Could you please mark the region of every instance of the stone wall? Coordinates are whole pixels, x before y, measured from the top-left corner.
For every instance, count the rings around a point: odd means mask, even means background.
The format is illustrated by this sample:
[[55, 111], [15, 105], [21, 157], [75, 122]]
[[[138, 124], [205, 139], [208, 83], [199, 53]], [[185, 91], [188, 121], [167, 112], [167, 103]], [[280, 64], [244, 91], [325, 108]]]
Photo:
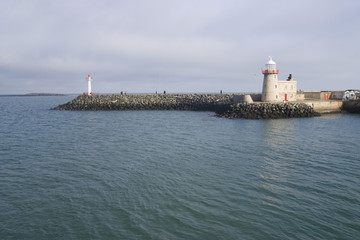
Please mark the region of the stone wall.
[[304, 94], [305, 100], [341, 100], [345, 97], [344, 96], [345, 91], [304, 91], [300, 93], [302, 93]]
[[319, 91], [304, 91], [302, 92], [304, 95], [305, 99], [321, 100], [320, 99], [321, 97], [320, 96], [321, 92]]
[[340, 113], [342, 110], [343, 101], [331, 100], [325, 101], [319, 100], [309, 100], [305, 102], [304, 103], [310, 106], [317, 112], [322, 114], [329, 113]]
[[344, 99], [345, 91], [332, 91], [329, 99], [334, 100], [342, 100]]
[[251, 96], [251, 97], [253, 101], [257, 101], [260, 102], [261, 100], [261, 98], [262, 94], [254, 93], [249, 95]]

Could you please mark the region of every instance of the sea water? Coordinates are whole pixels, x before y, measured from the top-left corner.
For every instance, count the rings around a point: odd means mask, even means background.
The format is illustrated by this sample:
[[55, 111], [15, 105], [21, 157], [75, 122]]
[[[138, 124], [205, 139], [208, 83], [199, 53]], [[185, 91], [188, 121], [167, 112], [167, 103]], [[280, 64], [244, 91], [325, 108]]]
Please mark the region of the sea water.
[[76, 96], [60, 97], [0, 97], [0, 239], [359, 239], [360, 233], [360, 115], [340, 114], [313, 118], [270, 120], [218, 119], [212, 112], [158, 111], [56, 111], [50, 108], [67, 102]]

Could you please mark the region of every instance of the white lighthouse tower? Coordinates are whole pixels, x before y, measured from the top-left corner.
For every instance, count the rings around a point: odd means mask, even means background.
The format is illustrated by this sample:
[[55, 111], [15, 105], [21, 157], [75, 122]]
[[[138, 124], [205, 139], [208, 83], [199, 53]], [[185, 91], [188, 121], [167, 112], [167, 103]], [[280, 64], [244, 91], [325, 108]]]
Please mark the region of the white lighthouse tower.
[[291, 73], [286, 81], [278, 81], [278, 75], [279, 71], [276, 66], [276, 64], [270, 56], [268, 61], [265, 65], [265, 70], [262, 70], [263, 75], [264, 73], [263, 87], [261, 99], [264, 102], [278, 102], [297, 101], [297, 82], [295, 82]]
[[261, 100], [264, 102], [274, 102], [281, 101], [278, 96], [278, 75], [279, 71], [276, 67], [276, 63], [274, 62], [270, 56], [268, 61], [265, 65], [265, 70], [262, 70], [263, 75], [264, 73], [263, 87]]
[[92, 95], [91, 85], [91, 81], [93, 80], [92, 76], [91, 78], [89, 73], [88, 77], [86, 77], [86, 79], [88, 82], [88, 95]]

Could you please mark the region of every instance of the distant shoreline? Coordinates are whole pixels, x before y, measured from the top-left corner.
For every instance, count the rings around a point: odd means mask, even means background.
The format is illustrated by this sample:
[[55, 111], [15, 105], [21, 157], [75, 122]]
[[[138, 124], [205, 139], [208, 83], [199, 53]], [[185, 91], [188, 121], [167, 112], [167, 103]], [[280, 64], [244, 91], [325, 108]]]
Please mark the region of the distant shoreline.
[[65, 94], [53, 93], [29, 93], [25, 94], [25, 96], [66, 96]]
[[67, 94], [51, 93], [28, 93], [26, 94], [4, 94], [0, 95], [0, 97], [24, 97], [41, 96], [67, 96]]

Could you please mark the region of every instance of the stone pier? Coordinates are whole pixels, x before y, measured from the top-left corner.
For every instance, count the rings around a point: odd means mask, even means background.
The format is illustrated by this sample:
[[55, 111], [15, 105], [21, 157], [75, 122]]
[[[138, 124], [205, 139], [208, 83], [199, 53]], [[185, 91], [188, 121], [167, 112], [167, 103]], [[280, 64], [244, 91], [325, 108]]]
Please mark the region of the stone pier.
[[[148, 94], [118, 95], [81, 95], [69, 102], [65, 104], [57, 106], [53, 110], [93, 111], [104, 110], [176, 110], [205, 111], [210, 111], [215, 112], [217, 117], [234, 118], [259, 119], [285, 118], [306, 117], [319, 116], [312, 106], [302, 103], [268, 103], [254, 102], [250, 101], [250, 95], [232, 94]], [[254, 94], [252, 98], [256, 99], [258, 95]]]

